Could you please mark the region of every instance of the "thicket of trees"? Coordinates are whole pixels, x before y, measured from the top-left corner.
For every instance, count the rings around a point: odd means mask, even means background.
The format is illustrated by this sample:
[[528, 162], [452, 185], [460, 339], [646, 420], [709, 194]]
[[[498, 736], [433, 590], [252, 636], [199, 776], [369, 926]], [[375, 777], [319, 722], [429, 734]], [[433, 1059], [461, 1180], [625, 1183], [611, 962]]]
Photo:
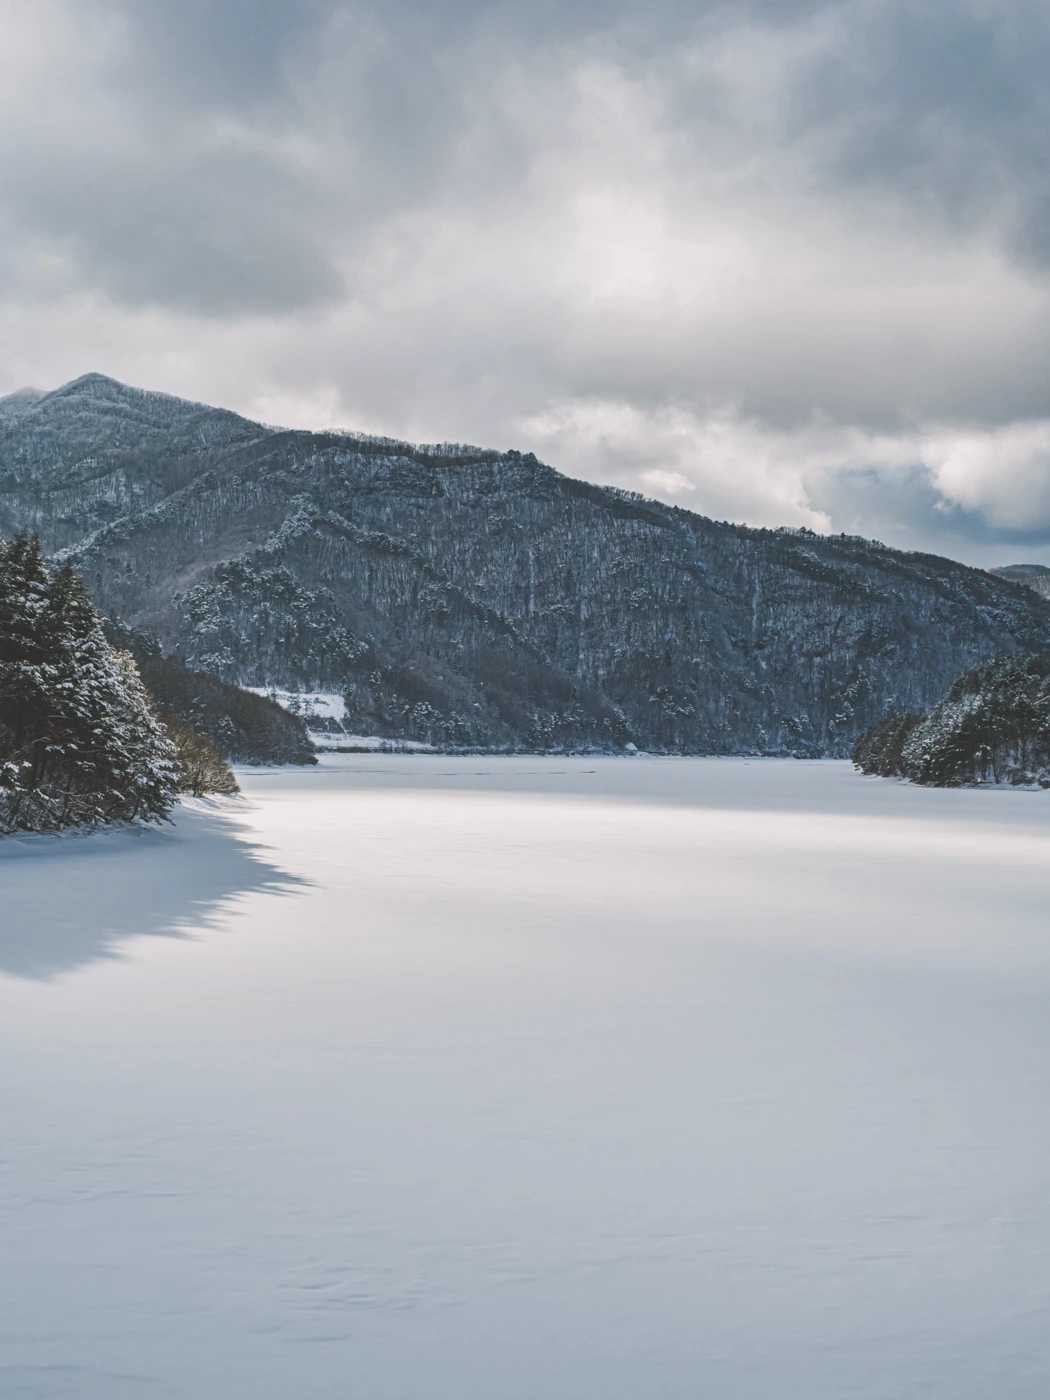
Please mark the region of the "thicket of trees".
[[72, 827], [93, 827], [112, 822], [153, 822], [165, 818], [181, 790], [230, 790], [232, 774], [221, 775], [222, 786], [204, 789], [205, 774], [194, 743], [179, 731], [170, 734], [152, 704], [130, 654], [110, 646], [86, 588], [68, 564], [52, 571], [44, 561], [38, 540], [21, 534], [11, 544], [0, 540], [0, 835], [18, 831], [53, 832]]
[[927, 786], [967, 786], [990, 781], [1050, 787], [1050, 656], [1050, 652], [1002, 655], [976, 665], [953, 682], [943, 700], [924, 715], [901, 714], [882, 721], [859, 738], [853, 750], [853, 761], [864, 773], [905, 777]]
[[857, 739], [852, 751], [853, 762], [863, 773], [886, 777], [901, 776], [903, 772], [903, 751], [905, 743], [916, 726], [921, 723], [923, 716], [918, 714], [901, 713], [890, 716], [874, 725]]
[[205, 673], [186, 668], [179, 660], [158, 655], [140, 661], [140, 672], [162, 712], [173, 714], [211, 742], [220, 757], [232, 763], [316, 765], [317, 759], [304, 722], [267, 697], [257, 695]]

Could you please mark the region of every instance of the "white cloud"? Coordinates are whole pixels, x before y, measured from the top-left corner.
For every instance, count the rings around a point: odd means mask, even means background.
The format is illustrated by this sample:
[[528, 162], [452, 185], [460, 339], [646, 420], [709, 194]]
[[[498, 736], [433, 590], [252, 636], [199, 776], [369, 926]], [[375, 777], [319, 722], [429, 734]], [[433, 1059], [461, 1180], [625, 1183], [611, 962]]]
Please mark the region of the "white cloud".
[[944, 500], [981, 513], [988, 521], [1002, 529], [1021, 532], [1050, 530], [1050, 420], [1012, 425], [993, 431], [963, 433], [947, 431], [934, 434], [922, 445], [922, 458]]
[[640, 479], [643, 485], [659, 495], [671, 498], [695, 492], [697, 488], [695, 483], [680, 473], [664, 469], [654, 469], [641, 472]]

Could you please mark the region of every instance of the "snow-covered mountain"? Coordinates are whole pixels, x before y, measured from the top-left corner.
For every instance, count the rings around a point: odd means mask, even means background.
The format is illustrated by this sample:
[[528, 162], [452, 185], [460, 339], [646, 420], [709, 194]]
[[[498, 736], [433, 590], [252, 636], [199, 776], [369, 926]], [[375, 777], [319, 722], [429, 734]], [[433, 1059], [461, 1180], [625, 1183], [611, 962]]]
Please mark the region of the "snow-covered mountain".
[[1044, 598], [1050, 599], [1050, 568], [1036, 564], [1016, 564], [989, 569], [991, 574], [1026, 586]]
[[926, 710], [962, 670], [995, 651], [1050, 648], [1050, 605], [1023, 586], [942, 558], [899, 552], [856, 537], [748, 529], [563, 476], [528, 454], [273, 429], [220, 410], [88, 375], [49, 394], [22, 393], [0, 401], [0, 534], [37, 529], [48, 549], [72, 555], [103, 608], [157, 637], [191, 665], [248, 686], [346, 693], [348, 722], [358, 731], [427, 741], [539, 747], [590, 742], [688, 751], [846, 753], [857, 734], [892, 710]]

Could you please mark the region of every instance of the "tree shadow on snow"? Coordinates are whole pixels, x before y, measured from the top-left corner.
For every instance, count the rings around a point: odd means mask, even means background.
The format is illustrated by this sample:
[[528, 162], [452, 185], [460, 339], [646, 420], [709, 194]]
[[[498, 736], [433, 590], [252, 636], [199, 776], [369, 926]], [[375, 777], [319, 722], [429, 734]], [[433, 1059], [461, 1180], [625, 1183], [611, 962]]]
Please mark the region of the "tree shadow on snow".
[[287, 896], [307, 887], [308, 882], [281, 869], [233, 822], [223, 804], [199, 804], [178, 809], [175, 827], [100, 832], [88, 836], [7, 838], [0, 842], [0, 973], [43, 981], [101, 959], [120, 957], [122, 942], [142, 935], [186, 938], [210, 926], [242, 896], [258, 893]]

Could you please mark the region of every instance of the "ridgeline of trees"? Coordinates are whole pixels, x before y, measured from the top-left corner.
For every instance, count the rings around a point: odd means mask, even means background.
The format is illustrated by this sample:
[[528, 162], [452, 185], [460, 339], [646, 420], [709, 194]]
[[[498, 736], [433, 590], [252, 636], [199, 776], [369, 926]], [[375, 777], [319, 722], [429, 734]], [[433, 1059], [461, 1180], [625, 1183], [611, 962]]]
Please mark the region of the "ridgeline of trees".
[[237, 782], [213, 749], [205, 754], [200, 737], [180, 725], [168, 726], [156, 711], [130, 654], [112, 647], [87, 591], [68, 563], [53, 571], [44, 561], [38, 540], [22, 534], [9, 544], [0, 539], [0, 835], [18, 832], [56, 832], [70, 827], [89, 828], [116, 822], [158, 822], [168, 815], [180, 791], [235, 791]]
[[866, 774], [903, 777], [922, 785], [954, 787], [990, 782], [1050, 788], [1050, 656], [1050, 652], [1001, 655], [978, 664], [954, 681], [943, 700], [924, 715], [908, 713], [894, 715], [875, 725], [859, 738], [853, 750], [853, 762]]

